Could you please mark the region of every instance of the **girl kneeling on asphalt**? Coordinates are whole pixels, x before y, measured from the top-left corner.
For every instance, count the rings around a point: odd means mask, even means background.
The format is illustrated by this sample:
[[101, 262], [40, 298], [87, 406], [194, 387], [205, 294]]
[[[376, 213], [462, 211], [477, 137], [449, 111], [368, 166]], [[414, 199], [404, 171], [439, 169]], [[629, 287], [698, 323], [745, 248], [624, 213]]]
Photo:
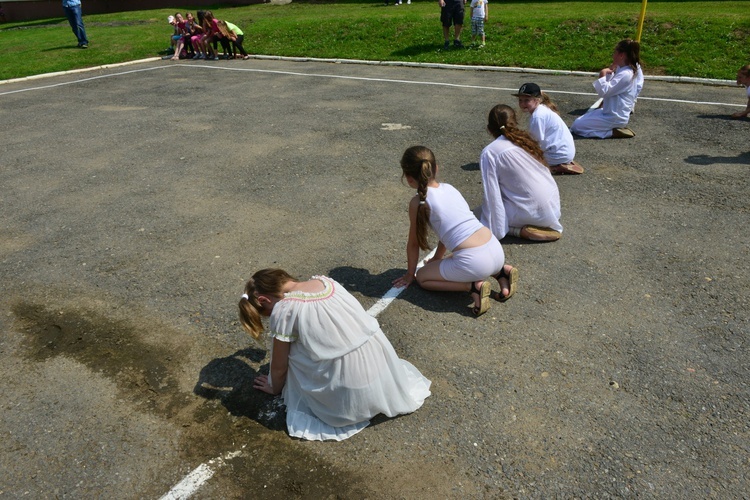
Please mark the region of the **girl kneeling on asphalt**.
[[519, 108], [530, 114], [529, 133], [539, 144], [544, 153], [544, 157], [553, 175], [574, 174], [582, 174], [584, 170], [574, 159], [576, 150], [573, 137], [569, 129], [558, 113], [557, 107], [551, 100], [546, 93], [542, 92], [539, 86], [534, 83], [524, 83], [514, 96], [518, 98]]
[[265, 269], [255, 273], [247, 283], [239, 303], [240, 320], [245, 330], [257, 341], [263, 332], [262, 316], [271, 317], [269, 326], [272, 338], [270, 374], [257, 376], [252, 384], [255, 389], [271, 394], [282, 394], [287, 411], [286, 420], [290, 436], [310, 440], [344, 440], [365, 428], [372, 417], [381, 413], [389, 417], [412, 412], [418, 409], [430, 394], [430, 382], [409, 362], [399, 358], [377, 322], [345, 288], [332, 279], [324, 276], [314, 276], [308, 281], [298, 281], [281, 269]]
[[[518, 275], [517, 270], [509, 265], [504, 265], [504, 252], [498, 240], [493, 237], [490, 230], [479, 222], [458, 190], [446, 183], [439, 183], [436, 178], [438, 169], [434, 154], [425, 146], [413, 146], [405, 151], [401, 160], [403, 177], [411, 188], [416, 189], [417, 193], [409, 203], [410, 226], [407, 247], [407, 273], [392, 282], [397, 287], [407, 287], [415, 278], [420, 286], [428, 290], [469, 292], [474, 301], [473, 314], [479, 316], [489, 309], [489, 296], [501, 301], [509, 299], [515, 292]], [[420, 249], [429, 250], [427, 239], [428, 225], [433, 228], [440, 240], [434, 255], [421, 269], [417, 270]], [[501, 291], [492, 293], [489, 276], [493, 277], [500, 283]], [[448, 249], [453, 253], [445, 258]]]
[[528, 133], [518, 128], [515, 112], [508, 105], [497, 105], [489, 112], [487, 129], [494, 139], [481, 153], [480, 164], [484, 194], [481, 210], [481, 222], [490, 229], [499, 241], [508, 234], [535, 241], [554, 241], [560, 238], [563, 228], [559, 221], [561, 213], [558, 187], [544, 161], [543, 153], [540, 147]]
[[613, 65], [601, 70], [598, 78], [593, 84], [594, 88], [599, 96], [603, 99], [601, 107], [589, 111], [576, 119], [571, 127], [573, 133], [583, 137], [598, 138], [631, 138], [635, 136], [634, 132], [627, 127], [637, 99], [643, 85], [643, 76], [640, 64], [640, 47], [639, 43], [630, 39], [624, 39], [617, 44], [612, 55]]

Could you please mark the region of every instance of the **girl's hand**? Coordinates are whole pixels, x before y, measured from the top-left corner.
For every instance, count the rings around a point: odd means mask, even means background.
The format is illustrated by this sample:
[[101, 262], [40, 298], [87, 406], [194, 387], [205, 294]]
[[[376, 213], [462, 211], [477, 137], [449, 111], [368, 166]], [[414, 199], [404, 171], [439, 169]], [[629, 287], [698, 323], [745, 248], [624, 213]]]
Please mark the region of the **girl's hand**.
[[613, 73], [614, 72], [611, 68], [607, 67], [609, 68], [605, 68], [600, 71], [599, 76], [601, 78]]
[[273, 395], [274, 393], [266, 375], [260, 375], [254, 379], [253, 383], [253, 387], [256, 389]]
[[415, 278], [414, 274], [406, 273], [405, 275], [399, 278], [395, 279], [392, 283], [395, 287], [400, 288], [408, 287], [412, 283]]

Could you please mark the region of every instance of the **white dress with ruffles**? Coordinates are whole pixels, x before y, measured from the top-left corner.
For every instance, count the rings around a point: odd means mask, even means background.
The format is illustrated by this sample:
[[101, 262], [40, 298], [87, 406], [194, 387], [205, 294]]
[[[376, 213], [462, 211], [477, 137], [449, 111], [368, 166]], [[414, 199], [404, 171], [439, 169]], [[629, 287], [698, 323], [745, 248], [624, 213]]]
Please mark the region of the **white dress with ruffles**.
[[287, 410], [287, 428], [291, 436], [309, 440], [345, 440], [369, 425], [369, 419], [380, 413], [389, 417], [412, 412], [419, 408], [430, 394], [430, 382], [409, 362], [399, 358], [374, 317], [370, 316], [356, 299], [342, 286], [333, 279], [323, 276], [313, 276], [325, 285], [324, 291], [312, 293], [290, 291], [275, 305], [270, 318], [271, 335], [278, 340], [291, 343], [287, 378], [282, 394]]

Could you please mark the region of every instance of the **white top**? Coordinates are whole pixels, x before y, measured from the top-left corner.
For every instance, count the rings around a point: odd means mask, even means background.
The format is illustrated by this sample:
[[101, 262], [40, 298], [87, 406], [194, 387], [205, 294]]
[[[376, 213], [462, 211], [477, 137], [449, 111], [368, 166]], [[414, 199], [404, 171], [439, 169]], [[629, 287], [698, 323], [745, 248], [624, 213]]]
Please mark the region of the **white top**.
[[343, 440], [359, 432], [369, 424], [369, 419], [380, 413], [390, 417], [416, 411], [430, 394], [430, 382], [409, 362], [399, 359], [392, 346], [380, 328], [376, 319], [367, 314], [359, 302], [337, 282], [325, 276], [313, 276], [324, 284], [324, 290], [316, 293], [289, 292], [274, 307], [270, 319], [271, 336], [281, 341], [291, 342], [287, 378], [282, 394], [287, 408], [287, 425], [290, 436], [311, 440]]
[[642, 89], [644, 84], [644, 75], [642, 71], [641, 66], [640, 64], [637, 64], [636, 81], [636, 97], [638, 97], [641, 92]]
[[440, 240], [448, 250], [452, 251], [477, 231], [483, 227], [476, 217], [459, 191], [451, 185], [446, 183], [440, 183], [437, 188], [428, 187], [426, 200], [430, 210], [430, 225], [437, 234]]
[[594, 88], [599, 96], [603, 98], [603, 103], [602, 108], [605, 118], [611, 118], [615, 126], [623, 126], [627, 124], [636, 99], [638, 94], [638, 80], [630, 66], [623, 66], [618, 68], [614, 73], [607, 74], [593, 82]]
[[549, 165], [556, 165], [573, 161], [575, 154], [575, 146], [573, 137], [567, 126], [559, 115], [543, 104], [539, 104], [531, 116], [529, 124], [529, 134], [538, 142], [544, 153], [544, 157]]
[[558, 187], [548, 168], [525, 151], [508, 140], [503, 135], [483, 149], [480, 158], [480, 164], [484, 193], [481, 222], [492, 230], [493, 234], [499, 239], [505, 237], [511, 227], [521, 227], [531, 225], [550, 228], [562, 232], [562, 226], [559, 221], [561, 213]]
[[485, 19], [485, 5], [488, 3], [487, 0], [472, 0], [470, 6], [473, 9], [471, 15], [472, 19]]

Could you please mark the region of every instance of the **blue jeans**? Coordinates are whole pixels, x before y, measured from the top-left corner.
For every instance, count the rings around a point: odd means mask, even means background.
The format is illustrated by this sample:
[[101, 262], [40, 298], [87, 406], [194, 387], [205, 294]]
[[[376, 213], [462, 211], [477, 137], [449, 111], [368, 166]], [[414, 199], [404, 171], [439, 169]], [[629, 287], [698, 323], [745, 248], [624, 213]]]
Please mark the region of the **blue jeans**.
[[82, 10], [80, 5], [72, 7], [63, 7], [63, 9], [71, 27], [73, 32], [78, 40], [78, 46], [89, 44], [82, 18]]

